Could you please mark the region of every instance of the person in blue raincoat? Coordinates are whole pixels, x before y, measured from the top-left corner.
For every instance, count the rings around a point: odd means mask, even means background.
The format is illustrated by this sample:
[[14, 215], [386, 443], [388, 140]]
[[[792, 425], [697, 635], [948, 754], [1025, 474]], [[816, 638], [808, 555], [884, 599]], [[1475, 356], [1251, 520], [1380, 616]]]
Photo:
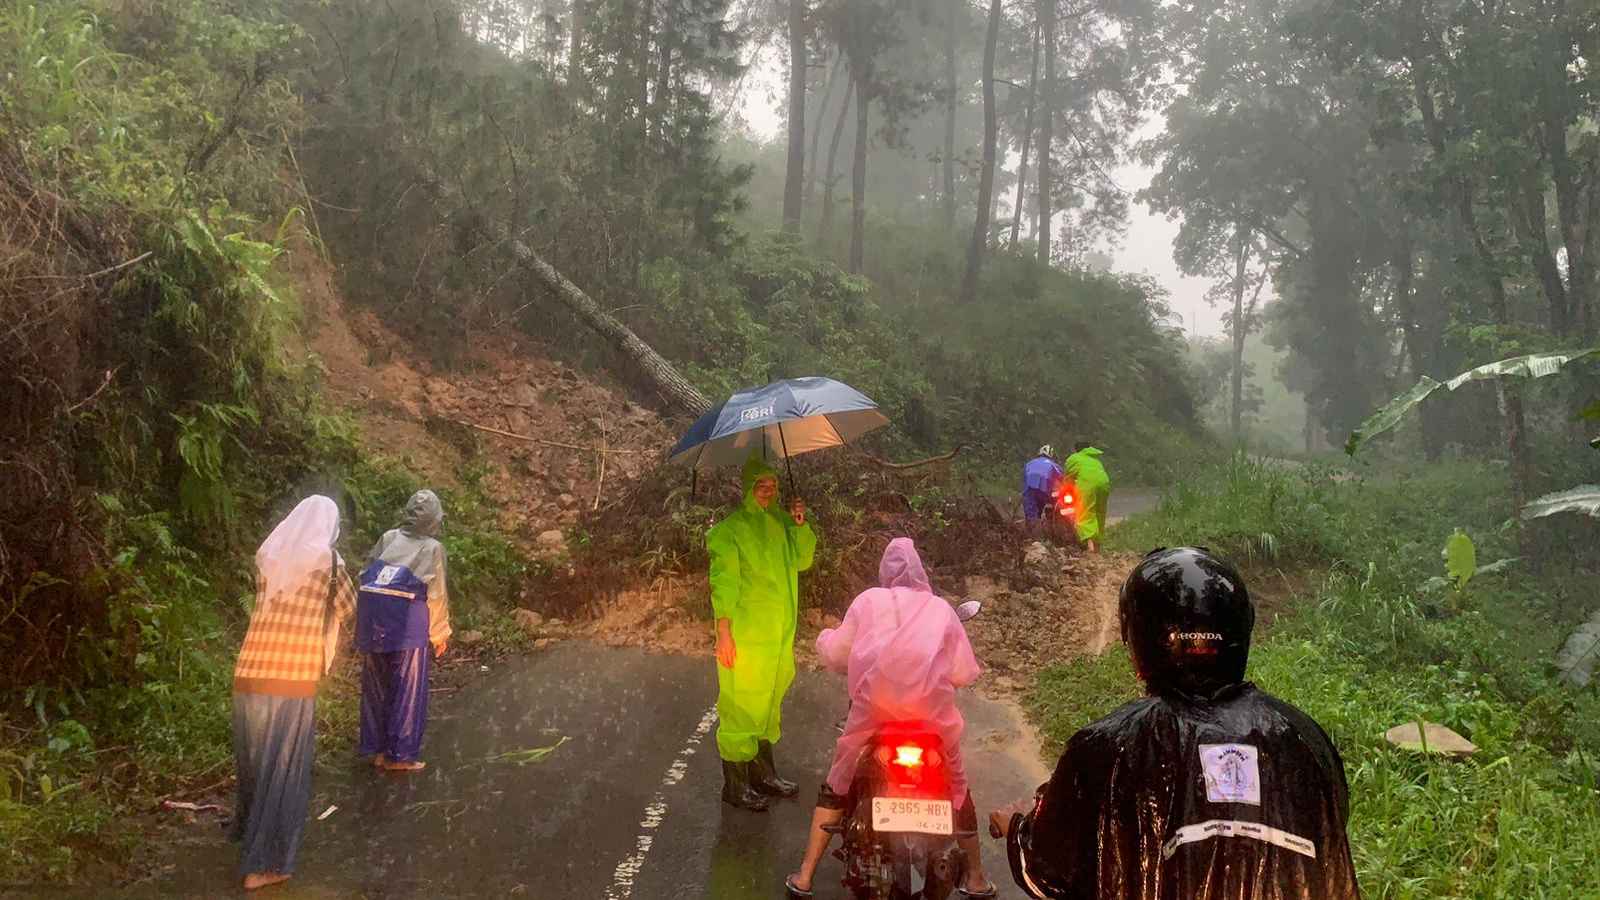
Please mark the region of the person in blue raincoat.
[[786, 512], [779, 506], [777, 474], [757, 456], [744, 465], [744, 498], [739, 508], [710, 530], [707, 537], [712, 602], [716, 624], [716, 652], [719, 689], [717, 742], [724, 769], [723, 801], [738, 808], [761, 811], [768, 807], [767, 796], [795, 797], [798, 786], [776, 775], [772, 746], [779, 740], [781, 703], [795, 675], [794, 643], [798, 614], [798, 574], [812, 566], [817, 537], [806, 519], [805, 504], [797, 499]]
[[1021, 496], [1025, 519], [1029, 523], [1036, 523], [1048, 515], [1054, 501], [1055, 492], [1063, 477], [1063, 469], [1054, 458], [1052, 445], [1046, 444], [1040, 448], [1036, 456], [1024, 466]]
[[445, 550], [437, 538], [444, 517], [440, 500], [430, 489], [414, 493], [405, 507], [403, 525], [384, 534], [373, 548], [361, 577], [357, 598], [355, 647], [364, 656], [359, 754], [372, 757], [375, 766], [392, 771], [414, 771], [425, 768], [419, 754], [426, 723], [431, 658], [444, 655], [451, 632]]

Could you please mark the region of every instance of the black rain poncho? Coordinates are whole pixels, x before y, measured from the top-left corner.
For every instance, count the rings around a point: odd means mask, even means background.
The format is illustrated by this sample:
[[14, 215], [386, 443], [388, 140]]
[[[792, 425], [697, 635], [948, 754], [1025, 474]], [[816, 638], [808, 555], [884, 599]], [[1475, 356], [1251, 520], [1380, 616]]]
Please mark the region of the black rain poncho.
[[1131, 702], [1072, 736], [1051, 780], [1040, 789], [1033, 812], [1013, 819], [1007, 847], [1014, 876], [1034, 897], [1091, 900], [1343, 900], [1360, 897], [1346, 834], [1348, 792], [1342, 761], [1327, 734], [1306, 713], [1244, 682], [1198, 698], [1170, 691]]

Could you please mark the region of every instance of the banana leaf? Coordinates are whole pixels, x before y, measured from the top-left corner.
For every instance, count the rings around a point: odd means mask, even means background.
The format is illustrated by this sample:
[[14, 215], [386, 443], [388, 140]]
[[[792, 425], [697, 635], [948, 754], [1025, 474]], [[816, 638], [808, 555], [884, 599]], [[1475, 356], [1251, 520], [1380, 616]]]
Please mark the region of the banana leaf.
[[1590, 683], [1597, 660], [1600, 656], [1600, 610], [1597, 611], [1571, 634], [1556, 657], [1555, 663], [1561, 680], [1574, 687], [1582, 688]]
[[1409, 411], [1443, 385], [1439, 382], [1427, 376], [1423, 376], [1419, 383], [1405, 394], [1395, 398], [1363, 422], [1349, 436], [1345, 448], [1347, 455], [1354, 456], [1364, 442], [1393, 428]]
[[1568, 363], [1600, 353], [1600, 347], [1565, 353], [1533, 354], [1504, 360], [1479, 366], [1458, 375], [1446, 382], [1445, 386], [1452, 391], [1469, 382], [1508, 376], [1539, 378], [1556, 374]]
[[1530, 502], [1522, 508], [1526, 519], [1538, 518], [1565, 512], [1575, 512], [1582, 513], [1595, 517], [1600, 517], [1600, 485], [1591, 484], [1545, 495]]
[[1387, 403], [1352, 432], [1345, 446], [1346, 455], [1354, 456], [1362, 445], [1378, 435], [1391, 430], [1414, 407], [1440, 388], [1453, 391], [1467, 383], [1507, 376], [1538, 378], [1554, 374], [1573, 361], [1600, 354], [1600, 347], [1567, 353], [1534, 354], [1502, 360], [1476, 367], [1443, 382], [1424, 376], [1411, 390]]

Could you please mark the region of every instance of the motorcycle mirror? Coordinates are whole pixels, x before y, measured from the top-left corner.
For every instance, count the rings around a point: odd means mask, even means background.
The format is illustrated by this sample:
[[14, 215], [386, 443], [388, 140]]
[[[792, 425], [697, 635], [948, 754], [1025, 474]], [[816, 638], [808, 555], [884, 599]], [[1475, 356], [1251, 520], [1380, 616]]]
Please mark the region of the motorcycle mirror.
[[956, 612], [959, 620], [963, 622], [970, 620], [978, 614], [982, 607], [981, 601], [976, 600], [969, 600], [959, 604], [956, 608]]

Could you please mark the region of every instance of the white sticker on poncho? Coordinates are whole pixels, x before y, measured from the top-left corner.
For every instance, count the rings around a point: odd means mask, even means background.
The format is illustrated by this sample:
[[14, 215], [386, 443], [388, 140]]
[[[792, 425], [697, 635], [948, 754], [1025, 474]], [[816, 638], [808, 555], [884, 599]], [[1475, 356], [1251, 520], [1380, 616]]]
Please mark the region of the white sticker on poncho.
[[1215, 803], [1240, 803], [1260, 806], [1261, 794], [1257, 747], [1245, 744], [1203, 744], [1198, 747], [1206, 785], [1208, 801]]

